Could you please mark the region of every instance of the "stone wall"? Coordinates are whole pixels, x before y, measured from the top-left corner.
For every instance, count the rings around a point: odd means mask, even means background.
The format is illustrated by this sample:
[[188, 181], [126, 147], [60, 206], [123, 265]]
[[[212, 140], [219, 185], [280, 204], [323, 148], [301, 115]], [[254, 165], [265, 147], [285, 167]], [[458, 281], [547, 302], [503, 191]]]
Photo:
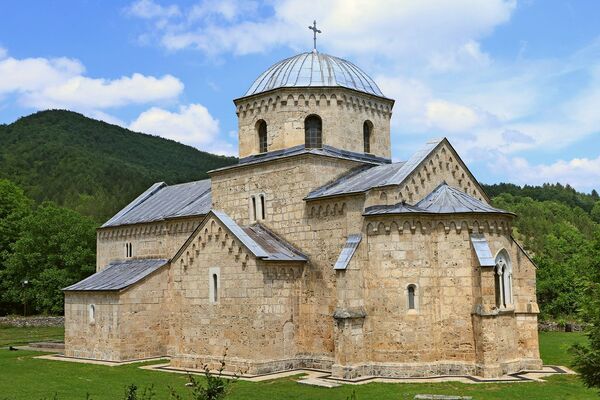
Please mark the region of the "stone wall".
[[198, 217], [177, 219], [172, 220], [125, 226], [101, 228], [97, 230], [97, 272], [108, 265], [111, 261], [123, 260], [127, 259], [125, 251], [125, 243], [132, 243], [132, 258], [163, 258], [168, 259], [172, 257], [202, 220], [203, 216]]
[[[296, 342], [301, 297], [300, 286], [305, 263], [291, 262], [269, 262], [257, 260], [215, 217], [207, 220], [192, 239], [183, 253], [173, 261], [172, 280], [174, 331], [171, 337], [172, 365], [181, 368], [201, 368], [206, 363], [215, 368], [227, 351], [227, 367], [231, 370], [243, 370], [252, 373], [263, 373], [278, 370], [296, 368], [301, 361], [296, 358], [300, 352]], [[213, 274], [217, 285], [215, 290]]]
[[336, 305], [335, 276], [333, 266], [343, 246], [350, 228], [354, 234], [362, 230], [362, 198], [349, 198], [345, 201], [327, 202], [321, 209], [319, 201], [307, 205], [303, 199], [311, 190], [332, 180], [359, 164], [353, 161], [314, 155], [304, 155], [296, 157], [263, 163], [257, 165], [232, 169], [212, 174], [213, 208], [224, 211], [240, 225], [250, 224], [249, 199], [251, 195], [265, 194], [266, 218], [260, 222], [307, 255], [311, 261], [303, 271], [301, 281], [300, 320], [297, 341], [300, 351], [308, 357], [332, 357], [334, 349], [333, 325], [332, 316]]
[[165, 266], [131, 287], [121, 292], [65, 292], [65, 355], [71, 357], [115, 361], [122, 361], [162, 356], [167, 354], [167, 340], [169, 333], [170, 316], [166, 311], [168, 306], [165, 300], [168, 278], [168, 267]]
[[[338, 274], [338, 288], [353, 286], [355, 291], [363, 289], [365, 317], [364, 322], [359, 318], [338, 322], [337, 340], [347, 345], [336, 347], [336, 363], [333, 368], [334, 375], [351, 378], [362, 375], [405, 376], [422, 376], [436, 374], [477, 374], [488, 376], [541, 366], [537, 344], [537, 306], [535, 298], [535, 269], [510, 236], [510, 224], [506, 217], [490, 218], [499, 220], [459, 220], [426, 218], [388, 217], [373, 217], [367, 226], [366, 235], [359, 248], [357, 262], [366, 258], [361, 275], [352, 265]], [[481, 269], [472, 251], [469, 234], [480, 231], [488, 238], [493, 255], [503, 248], [509, 252], [513, 267], [514, 304], [500, 311], [494, 309], [493, 275], [487, 274], [494, 268]], [[407, 285], [416, 285], [415, 310], [408, 309]], [[338, 303], [350, 309], [361, 304], [346, 302]], [[478, 313], [483, 303], [488, 313]]]
[[390, 121], [393, 101], [343, 88], [282, 88], [276, 90], [236, 100], [239, 134], [239, 157], [245, 157], [259, 152], [257, 124], [261, 119], [267, 123], [268, 140], [268, 151], [277, 150], [305, 144], [304, 121], [308, 115], [317, 114], [322, 120], [322, 132], [323, 144], [346, 150], [364, 153], [363, 132], [363, 123], [368, 120], [374, 125], [371, 140], [371, 154], [391, 159], [390, 132]]

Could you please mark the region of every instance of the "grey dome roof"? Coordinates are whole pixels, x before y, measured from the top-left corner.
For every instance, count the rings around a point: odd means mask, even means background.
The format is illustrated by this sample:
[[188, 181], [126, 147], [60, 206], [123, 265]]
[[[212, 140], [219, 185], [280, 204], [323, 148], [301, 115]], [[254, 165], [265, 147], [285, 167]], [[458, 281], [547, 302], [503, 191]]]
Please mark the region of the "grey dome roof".
[[299, 54], [283, 60], [273, 65], [258, 77], [244, 96], [249, 96], [282, 87], [343, 87], [382, 97], [385, 97], [374, 81], [365, 73], [354, 64], [346, 60], [318, 52], [313, 51]]

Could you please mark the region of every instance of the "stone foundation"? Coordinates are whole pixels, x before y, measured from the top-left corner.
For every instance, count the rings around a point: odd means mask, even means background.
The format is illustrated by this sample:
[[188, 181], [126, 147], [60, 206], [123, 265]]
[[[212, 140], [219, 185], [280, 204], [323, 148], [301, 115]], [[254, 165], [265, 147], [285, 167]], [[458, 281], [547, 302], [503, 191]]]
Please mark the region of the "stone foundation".
[[371, 363], [351, 365], [342, 365], [334, 364], [331, 369], [333, 377], [350, 380], [365, 377], [416, 378], [424, 377], [473, 375], [488, 378], [495, 378], [503, 375], [515, 373], [524, 370], [540, 370], [543, 362], [539, 359], [523, 359], [503, 363], [493, 366], [484, 366], [468, 362], [407, 363]]
[[[234, 373], [241, 373], [251, 375], [261, 375], [299, 369], [314, 369], [327, 371], [332, 370], [333, 362], [333, 358], [323, 357], [298, 356], [294, 358], [275, 360], [251, 360], [233, 357], [225, 357], [225, 370]], [[206, 364], [212, 370], [216, 370], [220, 368], [223, 357], [205, 356], [177, 356], [172, 358], [170, 366], [177, 369], [196, 369], [203, 370]]]

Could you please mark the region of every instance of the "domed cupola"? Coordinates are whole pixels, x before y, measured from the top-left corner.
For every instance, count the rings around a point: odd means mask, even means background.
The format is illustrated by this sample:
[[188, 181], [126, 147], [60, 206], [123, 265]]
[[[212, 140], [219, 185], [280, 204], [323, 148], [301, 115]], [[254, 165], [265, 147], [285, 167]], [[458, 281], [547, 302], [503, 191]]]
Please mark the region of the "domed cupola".
[[284, 87], [343, 87], [376, 96], [385, 97], [375, 82], [367, 74], [354, 64], [346, 60], [326, 54], [315, 51], [302, 53], [278, 62], [273, 65], [258, 77], [243, 97], [249, 96]]
[[[300, 146], [307, 148], [321, 148], [330, 147], [345, 151], [387, 159], [391, 157], [390, 140], [390, 121], [394, 100], [385, 97], [373, 79], [350, 61], [319, 52], [315, 49], [311, 52], [306, 52], [279, 61], [260, 74], [244, 95], [234, 101], [238, 117], [239, 135], [239, 158]], [[316, 25], [308, 28], [315, 31], [315, 48], [317, 31]]]

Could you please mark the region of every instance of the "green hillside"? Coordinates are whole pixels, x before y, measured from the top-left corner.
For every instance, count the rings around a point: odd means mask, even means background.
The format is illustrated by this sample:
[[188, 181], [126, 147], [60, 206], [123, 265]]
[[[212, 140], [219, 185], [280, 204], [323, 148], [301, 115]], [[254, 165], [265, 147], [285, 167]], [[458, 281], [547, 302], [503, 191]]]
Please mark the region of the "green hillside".
[[216, 156], [176, 142], [155, 136], [133, 132], [118, 126], [91, 119], [77, 113], [61, 110], [51, 110], [40, 112], [24, 117], [9, 125], [0, 125], [0, 178], [6, 178], [22, 187], [27, 195], [37, 201], [51, 200], [59, 204], [76, 210], [100, 222], [112, 215], [154, 182], [164, 181], [170, 184], [206, 178], [208, 170], [235, 163], [237, 159], [230, 157]]

